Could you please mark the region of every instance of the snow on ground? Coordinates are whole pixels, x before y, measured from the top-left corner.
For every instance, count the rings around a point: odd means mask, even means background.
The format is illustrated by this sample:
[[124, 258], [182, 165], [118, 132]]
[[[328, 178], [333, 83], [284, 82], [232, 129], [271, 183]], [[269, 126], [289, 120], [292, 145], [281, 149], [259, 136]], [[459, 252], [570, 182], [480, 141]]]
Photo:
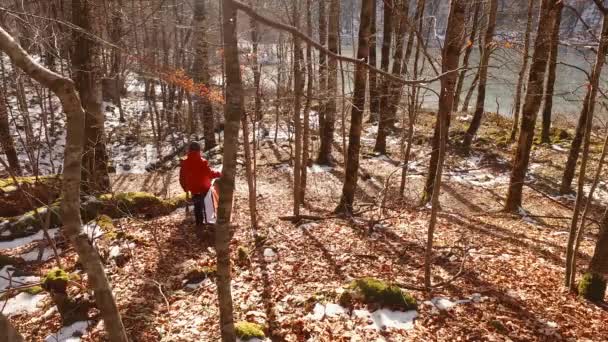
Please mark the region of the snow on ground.
[[83, 231], [87, 234], [89, 241], [94, 241], [98, 238], [102, 236], [103, 236], [103, 231], [101, 227], [94, 221], [92, 221], [82, 226]]
[[481, 156], [474, 155], [461, 162], [457, 169], [446, 173], [447, 176], [453, 181], [478, 187], [489, 188], [508, 184], [509, 180], [509, 176], [508, 172], [505, 172], [497, 174], [493, 174], [487, 167], [483, 165]]
[[386, 309], [381, 309], [371, 312], [365, 309], [359, 309], [353, 310], [352, 316], [349, 316], [347, 309], [335, 303], [328, 303], [326, 304], [316, 303], [312, 313], [307, 316], [308, 319], [319, 321], [324, 319], [325, 317], [334, 318], [339, 316], [362, 319], [369, 324], [365, 326], [365, 329], [373, 329], [383, 331], [389, 329], [396, 329], [409, 330], [414, 328], [414, 321], [418, 315], [417, 310], [403, 311], [397, 311]]
[[307, 171], [311, 173], [327, 173], [332, 171], [333, 169], [333, 167], [324, 165], [314, 164], [312, 166], [307, 168]]
[[12, 276], [15, 272], [15, 268], [11, 265], [5, 265], [0, 271], [0, 291], [6, 290], [8, 288], [19, 287], [21, 286], [39, 282], [40, 278], [36, 276]]
[[[38, 258], [40, 254], [40, 250], [37, 247], [29, 251], [18, 256], [27, 262], [31, 262], [38, 261]], [[40, 260], [41, 261], [43, 262], [48, 260], [55, 255], [51, 247], [46, 247], [42, 250], [42, 254]]]
[[[44, 240], [44, 231], [41, 230], [36, 233], [32, 235], [7, 241], [0, 241], [0, 250], [5, 249], [10, 249], [19, 247], [24, 246], [35, 241]], [[48, 232], [51, 237], [54, 237], [61, 232], [59, 232], [59, 228], [55, 228], [51, 229], [48, 229]]]
[[85, 334], [88, 327], [93, 325], [93, 321], [79, 321], [67, 326], [62, 327], [59, 331], [54, 334], [48, 336], [45, 340], [45, 342], [77, 342], [81, 340], [80, 337]]
[[7, 300], [5, 304], [0, 302], [0, 309], [5, 306], [1, 313], [9, 317], [16, 314], [26, 313], [30, 313], [38, 310], [38, 306], [41, 301], [46, 297], [46, 294], [40, 294], [32, 295], [25, 292], [21, 292], [16, 296]]

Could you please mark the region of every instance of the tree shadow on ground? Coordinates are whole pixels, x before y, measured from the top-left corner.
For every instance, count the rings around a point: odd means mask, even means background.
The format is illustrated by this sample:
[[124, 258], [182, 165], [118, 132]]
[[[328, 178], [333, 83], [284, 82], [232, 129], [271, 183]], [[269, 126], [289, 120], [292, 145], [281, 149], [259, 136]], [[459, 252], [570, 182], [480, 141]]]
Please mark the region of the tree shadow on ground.
[[[157, 243], [151, 242], [149, 248], [157, 250], [148, 254], [144, 251], [140, 251], [140, 257], [147, 258], [151, 254], [158, 253], [158, 259], [143, 269], [136, 270], [141, 274], [137, 276], [145, 280], [132, 291], [137, 294], [148, 294], [145, 301], [130, 302], [122, 309], [125, 326], [129, 327], [129, 337], [135, 341], [143, 341], [151, 338], [149, 329], [154, 325], [156, 317], [160, 314], [168, 314], [163, 295], [169, 297], [172, 292], [182, 288], [167, 288], [166, 284], [170, 283], [173, 278], [180, 275], [180, 266], [187, 260], [195, 260], [200, 259], [201, 253], [205, 253], [208, 247], [213, 246], [213, 237], [197, 235], [191, 218], [187, 217], [177, 222], [164, 224], [156, 220], [148, 221], [149, 226], [161, 226], [150, 234], [157, 234], [156, 239]], [[164, 293], [160, 294], [159, 283]], [[131, 261], [135, 261], [137, 254]]]

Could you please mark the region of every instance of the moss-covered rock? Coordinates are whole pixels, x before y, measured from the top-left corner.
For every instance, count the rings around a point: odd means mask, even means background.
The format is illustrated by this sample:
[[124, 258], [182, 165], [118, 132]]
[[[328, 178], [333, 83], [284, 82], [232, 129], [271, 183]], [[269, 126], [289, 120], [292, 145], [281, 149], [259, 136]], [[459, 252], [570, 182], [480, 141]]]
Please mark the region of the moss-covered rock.
[[173, 197], [167, 200], [168, 203], [175, 209], [179, 208], [184, 207], [188, 204], [188, 197], [186, 193], [181, 194]]
[[265, 338], [263, 327], [258, 324], [244, 321], [235, 323], [235, 332], [237, 336], [244, 341], [255, 338], [261, 339]]
[[605, 295], [607, 286], [606, 281], [602, 275], [595, 273], [588, 272], [584, 274], [578, 285], [578, 292], [580, 296], [595, 302], [599, 302], [603, 300]]
[[174, 206], [168, 201], [163, 200], [152, 194], [144, 192], [125, 192], [127, 193], [105, 194], [100, 196], [100, 200], [103, 202], [102, 213], [103, 213], [115, 218], [133, 215], [142, 215], [152, 217], [166, 215], [174, 210]]
[[215, 266], [207, 266], [199, 268], [194, 268], [187, 270], [185, 277], [184, 276], [185, 283], [198, 283], [208, 278], [212, 278], [216, 276], [217, 271]]
[[238, 264], [242, 266], [247, 265], [249, 264], [250, 260], [249, 256], [250, 254], [249, 250], [245, 247], [240, 245], [237, 249], [237, 260]]
[[359, 298], [365, 303], [378, 305], [382, 307], [389, 307], [407, 310], [416, 309], [417, 305], [416, 299], [414, 297], [400, 289], [398, 286], [373, 278], [366, 277], [353, 281], [349, 287], [354, 297]]
[[[54, 184], [61, 181], [61, 177], [57, 175], [48, 175], [44, 176], [33, 177], [35, 176], [17, 177], [15, 178], [20, 185], [33, 184], [39, 183], [46, 184]], [[7, 187], [14, 186], [16, 185], [12, 177], [0, 179], [0, 190], [4, 190]]]
[[[55, 176], [47, 176], [36, 179], [35, 177], [18, 177], [17, 182], [19, 186], [17, 186], [12, 178], [0, 179], [0, 217], [12, 217], [19, 216], [35, 208], [40, 203], [49, 203], [54, 201], [59, 197], [61, 190], [61, 180]], [[31, 198], [36, 198], [36, 201], [32, 201]], [[24, 191], [18, 191], [19, 187]]]
[[50, 210], [50, 227], [54, 227], [60, 225], [61, 221], [60, 216], [60, 208], [58, 203], [53, 203], [50, 207], [45, 206], [29, 211], [20, 216], [7, 218], [2, 229], [3, 233], [0, 237], [0, 241], [6, 241], [31, 235], [42, 229], [47, 214]]
[[42, 288], [50, 292], [65, 293], [67, 288], [67, 285], [70, 280], [70, 275], [65, 270], [58, 268], [54, 268], [48, 272], [42, 280]]

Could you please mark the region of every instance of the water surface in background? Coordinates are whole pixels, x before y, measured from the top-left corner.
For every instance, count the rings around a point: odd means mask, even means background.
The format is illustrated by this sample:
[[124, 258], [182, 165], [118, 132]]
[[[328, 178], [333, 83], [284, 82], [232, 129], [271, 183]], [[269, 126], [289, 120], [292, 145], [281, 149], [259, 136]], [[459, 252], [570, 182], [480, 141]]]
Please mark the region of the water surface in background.
[[[559, 52], [553, 106], [554, 118], [565, 119], [573, 123], [578, 117], [588, 82], [586, 72], [590, 73], [594, 63], [596, 55], [591, 51], [580, 48], [561, 47]], [[522, 62], [522, 54], [518, 49], [501, 47], [496, 49], [491, 58], [490, 63], [485, 102], [485, 111], [490, 112], [498, 112], [506, 117], [512, 115], [516, 86]], [[434, 93], [440, 91], [440, 82], [436, 81], [425, 86], [433, 90], [423, 90], [425, 108], [436, 109], [438, 104], [438, 96]], [[345, 70], [345, 93], [352, 93], [352, 81], [354, 66], [349, 63], [343, 63]], [[276, 78], [276, 65], [270, 63], [263, 66], [263, 72], [270, 86]], [[467, 74], [461, 96], [460, 107], [464, 99], [477, 70], [472, 68]], [[441, 72], [440, 60], [436, 57], [441, 55], [439, 48], [429, 48], [429, 54], [434, 60], [436, 69]], [[480, 54], [476, 45], [471, 54], [469, 66], [475, 68], [479, 65]], [[421, 77], [428, 78], [436, 76], [428, 61], [421, 53], [421, 58], [424, 58], [425, 68]], [[348, 45], [342, 47], [342, 54], [353, 58], [353, 47]], [[606, 117], [606, 109], [600, 105], [596, 105], [597, 116]], [[600, 86], [606, 85], [608, 71], [604, 68]], [[474, 108], [476, 100], [476, 90], [469, 103], [469, 111]], [[378, 43], [377, 54], [377, 64], [380, 65], [381, 50]], [[267, 45], [267, 51], [277, 51], [272, 45]], [[341, 87], [341, 76], [338, 72], [338, 86]], [[598, 94], [598, 103], [606, 100]], [[525, 95], [525, 89], [522, 91], [522, 103]], [[413, 52], [409, 68], [412, 68]]]

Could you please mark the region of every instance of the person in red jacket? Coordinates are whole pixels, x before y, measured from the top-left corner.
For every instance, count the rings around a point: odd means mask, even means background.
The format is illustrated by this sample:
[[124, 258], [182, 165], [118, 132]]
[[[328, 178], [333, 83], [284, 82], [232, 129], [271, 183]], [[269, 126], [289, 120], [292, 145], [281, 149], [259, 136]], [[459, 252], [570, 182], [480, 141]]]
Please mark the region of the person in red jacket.
[[221, 173], [212, 170], [209, 165], [208, 161], [201, 156], [201, 149], [200, 144], [196, 142], [192, 142], [189, 146], [187, 156], [181, 163], [180, 174], [180, 184], [185, 191], [191, 193], [194, 206], [195, 219], [198, 226], [207, 223], [211, 223], [207, 217], [209, 210], [206, 210], [204, 201], [207, 194], [211, 188], [213, 179], [221, 177]]

